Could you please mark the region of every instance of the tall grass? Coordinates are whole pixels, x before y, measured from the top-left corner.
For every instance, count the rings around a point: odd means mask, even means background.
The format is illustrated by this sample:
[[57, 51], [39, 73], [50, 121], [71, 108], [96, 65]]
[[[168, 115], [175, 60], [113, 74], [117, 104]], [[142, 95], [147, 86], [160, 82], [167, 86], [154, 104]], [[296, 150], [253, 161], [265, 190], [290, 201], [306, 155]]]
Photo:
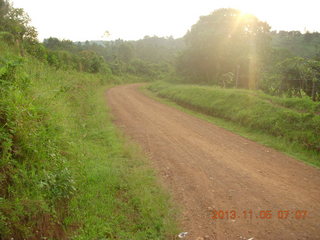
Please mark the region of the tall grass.
[[304, 160], [320, 167], [320, 116], [318, 112], [320, 108], [320, 103], [315, 103], [308, 99], [288, 99], [269, 96], [260, 92], [246, 90], [230, 89], [225, 89], [217, 87], [208, 87], [193, 85], [178, 85], [161, 82], [157, 82], [148, 86], [148, 89], [154, 92], [159, 96], [169, 99], [183, 106], [210, 116], [221, 118], [228, 121], [251, 130], [273, 136], [278, 140], [280, 139], [296, 147], [300, 152], [304, 152], [312, 158], [305, 157]]
[[1, 155], [0, 168], [0, 239], [153, 239], [170, 239], [175, 231], [174, 216], [168, 196], [157, 183], [153, 172], [137, 147], [126, 141], [112, 124], [104, 96], [104, 91], [113, 84], [127, 81], [119, 77], [89, 74], [71, 71], [56, 70], [31, 57], [18, 57], [13, 49], [1, 43], [0, 102], [0, 151]]
[[[110, 116], [106, 110], [104, 97], [105, 88], [91, 89], [94, 91], [88, 91], [88, 87], [84, 87], [82, 91], [78, 90], [73, 94], [74, 98], [73, 109], [77, 109], [78, 116], [69, 119], [77, 120], [77, 124], [69, 123], [73, 135], [69, 152], [72, 163], [79, 192], [71, 201], [72, 211], [77, 214], [69, 219], [72, 222], [80, 224], [75, 239], [169, 239], [174, 231], [173, 213], [170, 209], [168, 196], [157, 186], [153, 171], [149, 167], [139, 150], [134, 146], [127, 145], [111, 123]], [[93, 84], [89, 81], [90, 89]]]

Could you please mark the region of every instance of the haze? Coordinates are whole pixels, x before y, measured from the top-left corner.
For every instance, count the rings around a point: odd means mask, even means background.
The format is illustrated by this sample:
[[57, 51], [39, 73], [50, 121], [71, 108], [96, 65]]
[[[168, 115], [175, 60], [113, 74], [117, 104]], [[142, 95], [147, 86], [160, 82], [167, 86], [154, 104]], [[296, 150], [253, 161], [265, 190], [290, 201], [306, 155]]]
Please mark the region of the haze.
[[[13, 0], [14, 6], [22, 8], [29, 14], [32, 20], [32, 24], [37, 28], [40, 40], [53, 36], [62, 39], [69, 39], [74, 41], [95, 40], [108, 40], [120, 38], [127, 40], [136, 40], [142, 38], [147, 35], [182, 37], [193, 24], [196, 23], [201, 15], [206, 15], [219, 8], [226, 7], [230, 7], [239, 9], [247, 13], [251, 13], [255, 15], [260, 19], [269, 23], [273, 30], [281, 30], [320, 31], [318, 23], [320, 19], [318, 12], [319, 3], [315, 0], [295, 1], [281, 1], [277, 0], [261, 1], [252, 1], [246, 0], [242, 1], [230, 0], [223, 1], [201, 0], [194, 1], [176, 0], [177, 1], [169, 0], [156, 1], [148, 0], [138, 0], [134, 1], [124, 0], [111, 1], [95, 0], [88, 1], [80, 0], [49, 0]], [[105, 30], [109, 32], [110, 36], [104, 35]]]

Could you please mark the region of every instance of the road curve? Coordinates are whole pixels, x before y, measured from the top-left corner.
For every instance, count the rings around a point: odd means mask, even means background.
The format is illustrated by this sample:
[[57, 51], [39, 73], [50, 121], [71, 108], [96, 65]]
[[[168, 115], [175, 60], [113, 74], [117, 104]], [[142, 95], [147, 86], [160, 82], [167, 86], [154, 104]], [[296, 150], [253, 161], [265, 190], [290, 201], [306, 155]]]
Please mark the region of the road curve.
[[[160, 178], [172, 194], [173, 198], [182, 208], [180, 219], [183, 230], [189, 232], [185, 239], [196, 239], [200, 237], [207, 239], [286, 239], [320, 239], [320, 171], [274, 150], [266, 147], [230, 132], [224, 129], [151, 99], [143, 94], [138, 89], [138, 84], [113, 87], [106, 94], [107, 102], [110, 107], [116, 123], [124, 132], [140, 145], [150, 158]], [[220, 219], [212, 219], [214, 211], [220, 211]]]

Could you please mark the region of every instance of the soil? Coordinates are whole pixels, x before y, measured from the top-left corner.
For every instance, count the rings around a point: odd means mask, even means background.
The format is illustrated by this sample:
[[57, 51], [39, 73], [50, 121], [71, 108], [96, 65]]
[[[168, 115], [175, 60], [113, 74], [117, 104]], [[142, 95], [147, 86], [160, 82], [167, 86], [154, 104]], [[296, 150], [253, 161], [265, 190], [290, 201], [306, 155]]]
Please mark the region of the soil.
[[[131, 138], [141, 146], [150, 159], [160, 179], [181, 208], [180, 218], [182, 230], [189, 233], [184, 239], [289, 239], [320, 239], [320, 170], [290, 157], [273, 149], [266, 147], [219, 127], [149, 98], [139, 91], [139, 83], [111, 88], [106, 94], [108, 104], [114, 117], [115, 123]], [[212, 219], [215, 215], [219, 219]]]

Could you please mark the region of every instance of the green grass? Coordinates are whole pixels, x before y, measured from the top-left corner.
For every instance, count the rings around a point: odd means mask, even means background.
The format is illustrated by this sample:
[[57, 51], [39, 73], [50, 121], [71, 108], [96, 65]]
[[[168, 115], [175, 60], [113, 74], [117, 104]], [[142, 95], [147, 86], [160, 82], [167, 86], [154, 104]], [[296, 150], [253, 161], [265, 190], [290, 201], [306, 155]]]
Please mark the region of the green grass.
[[[320, 155], [318, 150], [320, 142], [320, 116], [313, 111], [319, 107], [320, 103], [312, 103], [310, 107], [300, 111], [300, 106], [304, 105], [309, 100], [303, 99], [285, 99], [269, 96], [259, 92], [255, 92], [247, 90], [229, 89], [224, 89], [217, 87], [206, 87], [194, 85], [177, 85], [161, 82], [156, 82], [145, 87], [154, 94], [151, 95], [161, 97], [162, 101], [189, 113], [225, 128], [250, 139], [276, 149], [296, 158], [318, 167], [320, 166]], [[298, 106], [291, 107], [287, 102], [299, 102]]]
[[6, 45], [0, 44], [3, 61], [1, 66], [0, 117], [0, 152], [1, 156], [0, 167], [0, 239], [43, 239], [65, 239], [173, 239], [177, 231], [175, 210], [168, 195], [159, 184], [151, 167], [137, 146], [129, 143], [113, 125], [104, 95], [105, 90], [114, 84], [138, 80], [134, 77], [126, 76], [126, 78], [82, 73], [78, 72], [57, 70], [31, 57], [20, 58]]
[[[72, 147], [73, 158], [79, 190], [79, 194], [71, 201], [72, 210], [76, 213], [76, 220], [81, 226], [75, 239], [170, 239], [175, 231], [173, 213], [169, 204], [169, 196], [157, 186], [155, 176], [144, 157], [136, 147], [126, 143], [113, 126], [106, 110], [104, 96], [105, 88], [103, 88], [91, 96], [85, 93], [78, 107], [82, 117], [74, 130], [74, 141]], [[82, 109], [86, 105], [91, 107], [88, 109]]]

